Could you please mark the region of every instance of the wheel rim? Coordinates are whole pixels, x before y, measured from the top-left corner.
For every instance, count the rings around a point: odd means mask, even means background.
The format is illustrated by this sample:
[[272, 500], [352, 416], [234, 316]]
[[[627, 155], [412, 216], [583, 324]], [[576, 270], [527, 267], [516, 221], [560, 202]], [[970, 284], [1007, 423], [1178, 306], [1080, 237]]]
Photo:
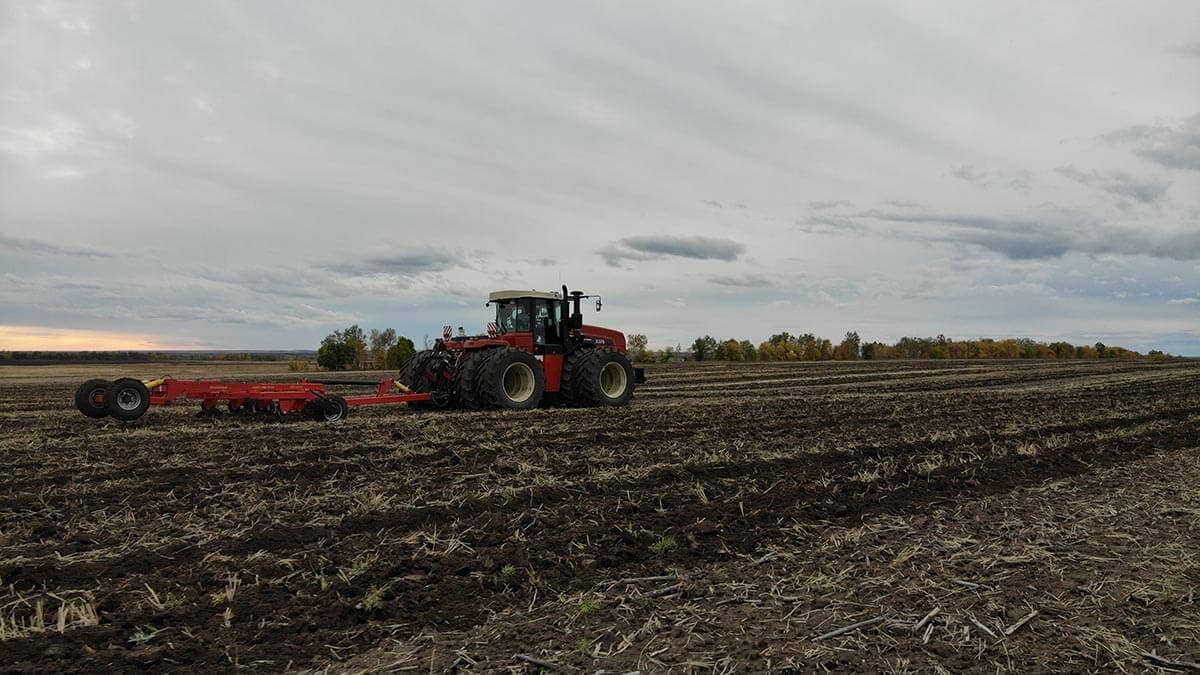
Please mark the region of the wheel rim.
[[105, 404], [104, 397], [105, 390], [101, 387], [96, 389], [92, 390], [88, 397], [90, 401], [94, 406], [101, 407]]
[[324, 420], [328, 422], [339, 421], [343, 415], [343, 410], [340, 404], [336, 403], [330, 403], [324, 409]]
[[625, 393], [628, 381], [628, 377], [624, 367], [620, 364], [616, 362], [610, 362], [603, 367], [600, 374], [600, 385], [601, 389], [606, 396], [610, 398], [618, 398]]
[[533, 395], [535, 388], [535, 380], [532, 368], [528, 364], [518, 362], [509, 365], [505, 370], [502, 378], [505, 395], [512, 401], [518, 403], [526, 401]]
[[128, 388], [120, 390], [116, 397], [117, 406], [124, 411], [132, 411], [138, 409], [142, 402], [142, 397], [139, 392], [132, 388]]

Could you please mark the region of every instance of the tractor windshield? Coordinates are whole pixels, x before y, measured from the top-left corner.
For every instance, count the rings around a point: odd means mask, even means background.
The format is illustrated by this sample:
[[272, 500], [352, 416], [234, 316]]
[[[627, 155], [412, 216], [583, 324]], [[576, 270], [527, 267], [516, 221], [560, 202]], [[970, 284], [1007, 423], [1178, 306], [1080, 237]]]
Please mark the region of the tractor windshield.
[[527, 303], [517, 300], [511, 300], [498, 303], [497, 308], [497, 325], [501, 333], [524, 332], [530, 331], [530, 317], [528, 312]]

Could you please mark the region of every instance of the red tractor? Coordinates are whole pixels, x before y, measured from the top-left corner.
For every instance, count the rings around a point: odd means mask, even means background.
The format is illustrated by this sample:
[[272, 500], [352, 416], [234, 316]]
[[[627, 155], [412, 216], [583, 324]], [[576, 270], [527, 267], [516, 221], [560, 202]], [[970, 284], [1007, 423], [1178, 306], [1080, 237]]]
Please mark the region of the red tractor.
[[[88, 417], [132, 421], [141, 417], [151, 405], [171, 405], [180, 400], [199, 400], [203, 412], [215, 415], [223, 402], [231, 413], [267, 413], [281, 418], [303, 412], [332, 423], [345, 418], [353, 407], [404, 403], [417, 408], [456, 406], [467, 408], [529, 409], [550, 398], [569, 405], [627, 405], [637, 384], [646, 381], [642, 369], [634, 368], [627, 357], [625, 336], [618, 331], [582, 324], [581, 299], [595, 297], [597, 312], [601, 307], [601, 298], [568, 291], [564, 285], [561, 294], [532, 291], [501, 291], [490, 294], [489, 303], [497, 306], [496, 322], [489, 325], [488, 335], [453, 337], [449, 326], [432, 349], [419, 352], [405, 363], [398, 378], [379, 382], [338, 379], [291, 382], [226, 382], [214, 380], [183, 380], [167, 377], [144, 381], [126, 377], [111, 382], [97, 378], [83, 383], [76, 391], [75, 406]], [[375, 393], [341, 396], [328, 389], [332, 386], [375, 386]]]
[[411, 403], [413, 407], [452, 406], [467, 408], [529, 409], [548, 401], [584, 406], [619, 406], [629, 403], [636, 384], [645, 382], [644, 370], [633, 367], [626, 354], [626, 341], [623, 332], [584, 324], [580, 308], [582, 299], [595, 298], [597, 312], [602, 308], [601, 299], [562, 287], [562, 292], [502, 291], [490, 293], [488, 305], [496, 305], [496, 321], [488, 326], [488, 335], [453, 337], [448, 326], [432, 349], [420, 351], [405, 363], [397, 380], [415, 392], [430, 392], [430, 400]]

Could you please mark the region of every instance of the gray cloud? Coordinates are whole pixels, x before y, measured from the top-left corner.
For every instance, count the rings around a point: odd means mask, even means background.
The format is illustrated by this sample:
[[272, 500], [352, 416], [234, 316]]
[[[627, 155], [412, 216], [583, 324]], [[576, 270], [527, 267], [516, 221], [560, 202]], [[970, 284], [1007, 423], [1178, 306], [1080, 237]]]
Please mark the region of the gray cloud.
[[1106, 140], [1129, 144], [1137, 155], [1168, 168], [1200, 171], [1200, 112], [1185, 119], [1177, 126], [1153, 125], [1137, 125], [1109, 133], [1105, 136]]
[[[770, 19], [720, 4], [698, 11], [684, 0], [623, 6], [531, 0], [520, 14], [499, 5], [366, 0], [356, 13], [326, 3], [236, 5], [165, 0], [146, 3], [0, 3], [0, 42], [22, 48], [0, 71], [0, 324], [129, 331], [228, 347], [310, 347], [337, 324], [352, 320], [418, 337], [447, 323], [481, 326], [480, 301], [490, 289], [578, 284], [612, 299], [605, 322], [663, 346], [710, 332], [718, 306], [752, 339], [779, 331], [780, 314], [762, 304], [772, 295], [803, 305], [806, 328], [832, 336], [856, 327], [880, 337], [918, 331], [984, 334], [1057, 322], [1057, 331], [1112, 330], [1120, 322], [1148, 331], [1176, 331], [1196, 306], [1166, 303], [1196, 295], [1193, 231], [1200, 229], [1200, 173], [1165, 169], [1196, 168], [1195, 122], [1173, 118], [1189, 110], [1200, 4], [1181, 3], [1164, 12], [1121, 2], [1080, 14], [986, 4], [930, 22], [928, 11], [905, 3], [777, 3]], [[1168, 193], [1144, 208], [1155, 186], [1117, 181], [1118, 200], [1052, 172], [1068, 164], [1173, 180]], [[1127, 123], [1095, 98], [1111, 92], [1134, 105], [1144, 124], [1094, 142]], [[1091, 303], [1066, 317], [1059, 301], [1065, 279]], [[1138, 288], [1097, 279], [1122, 264], [1137, 270]], [[724, 245], [639, 235], [662, 234], [725, 236]], [[1026, 47], [994, 57], [1016, 35]]]
[[755, 274], [745, 274], [740, 276], [728, 275], [715, 275], [707, 277], [709, 282], [716, 285], [734, 288], [771, 288], [780, 287], [783, 285], [780, 279], [769, 277], [765, 275]]
[[[1200, 260], [1200, 226], [1180, 231], [1163, 232], [1101, 221], [1078, 212], [1051, 209], [1040, 217], [1018, 217], [946, 213], [933, 211], [899, 212], [875, 209], [844, 217], [846, 223], [858, 226], [858, 234], [882, 235], [906, 239], [978, 246], [1014, 260], [1055, 259], [1069, 253], [1139, 255], [1175, 260]], [[831, 232], [828, 219], [811, 219], [799, 227], [825, 233]]]
[[1057, 173], [1087, 186], [1094, 187], [1119, 196], [1130, 198], [1142, 203], [1156, 203], [1165, 196], [1171, 183], [1165, 180], [1149, 178], [1138, 178], [1122, 171], [1083, 171], [1073, 166], [1064, 166], [1054, 169]]
[[809, 207], [815, 210], [827, 210], [842, 207], [848, 207], [852, 205], [848, 200], [829, 200], [827, 201], [812, 201], [808, 202]]
[[0, 234], [0, 252], [7, 250], [27, 254], [64, 256], [94, 258], [112, 258], [114, 254], [103, 249], [76, 245], [66, 245]]
[[611, 265], [618, 266], [625, 260], [643, 261], [663, 257], [673, 257], [702, 260], [734, 261], [745, 251], [745, 246], [739, 242], [722, 238], [698, 236], [646, 235], [624, 238], [599, 250], [598, 253]]
[[1194, 58], [1200, 58], [1200, 42], [1177, 46], [1171, 49], [1172, 52], [1182, 56]]
[[419, 251], [398, 252], [372, 255], [356, 260], [349, 260], [323, 265], [325, 269], [343, 274], [360, 275], [382, 274], [403, 276], [445, 270], [460, 263], [461, 259], [445, 251], [434, 249]]
[[1002, 187], [1021, 192], [1028, 192], [1032, 186], [1032, 175], [1027, 171], [1022, 170], [1014, 171], [1006, 171], [998, 169], [977, 167], [972, 165], [960, 165], [951, 171], [951, 176], [981, 188], [988, 189], [994, 187]]

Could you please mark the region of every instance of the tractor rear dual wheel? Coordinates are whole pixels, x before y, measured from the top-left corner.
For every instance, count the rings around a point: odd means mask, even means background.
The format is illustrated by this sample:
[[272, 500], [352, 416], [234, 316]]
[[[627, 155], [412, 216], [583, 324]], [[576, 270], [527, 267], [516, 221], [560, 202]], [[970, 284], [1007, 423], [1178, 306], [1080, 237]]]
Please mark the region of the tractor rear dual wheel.
[[471, 350], [464, 354], [460, 360], [455, 385], [456, 397], [460, 406], [468, 410], [477, 410], [483, 407], [479, 391], [479, 375], [481, 366], [496, 349]]
[[496, 348], [482, 351], [471, 359], [463, 369], [460, 384], [460, 399], [467, 406], [520, 410], [536, 408], [540, 405], [545, 391], [545, 377], [541, 362], [528, 352], [515, 348]]
[[[417, 352], [404, 363], [401, 367], [398, 381], [405, 385], [413, 392], [431, 392], [433, 388], [432, 375], [428, 372], [431, 360], [436, 356], [432, 350], [423, 350]], [[429, 409], [434, 407], [433, 401], [418, 401], [407, 404], [414, 409]]]

